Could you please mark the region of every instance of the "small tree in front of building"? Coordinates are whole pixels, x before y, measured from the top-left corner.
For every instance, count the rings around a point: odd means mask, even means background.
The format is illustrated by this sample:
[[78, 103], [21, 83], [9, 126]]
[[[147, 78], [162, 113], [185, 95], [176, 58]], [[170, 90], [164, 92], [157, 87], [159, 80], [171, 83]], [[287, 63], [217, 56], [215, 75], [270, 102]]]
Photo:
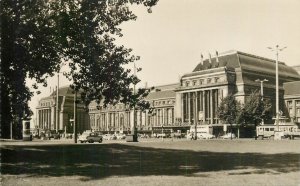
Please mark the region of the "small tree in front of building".
[[244, 105], [243, 105], [240, 113], [238, 117], [238, 121], [239, 123], [250, 124], [254, 124], [255, 130], [256, 133], [256, 126], [264, 120], [264, 121], [268, 121], [272, 119], [272, 113], [271, 108], [272, 106], [268, 100], [262, 98], [261, 94], [258, 93], [260, 92], [254, 91], [247, 98]]
[[[240, 115], [241, 106], [240, 102], [237, 101], [233, 95], [228, 95], [227, 97], [223, 98], [217, 110], [217, 114], [220, 119], [221, 120], [225, 123], [230, 125], [230, 130], [232, 135], [232, 124], [237, 123], [239, 115]], [[232, 136], [231, 134], [231, 138], [232, 140]]]

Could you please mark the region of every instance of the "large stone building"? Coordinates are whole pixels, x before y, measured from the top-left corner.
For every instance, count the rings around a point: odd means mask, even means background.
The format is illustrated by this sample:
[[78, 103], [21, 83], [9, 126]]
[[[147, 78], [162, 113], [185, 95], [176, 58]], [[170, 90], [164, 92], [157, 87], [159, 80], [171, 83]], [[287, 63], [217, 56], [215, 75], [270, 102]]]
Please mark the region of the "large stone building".
[[[206, 59], [200, 59], [200, 63], [190, 72], [183, 75], [178, 83], [156, 87], [146, 98], [154, 109], [152, 113], [139, 111], [136, 111], [137, 115], [136, 126], [139, 132], [145, 133], [149, 132], [172, 131], [180, 130], [186, 131], [197, 122], [198, 125], [209, 125], [213, 127], [215, 135], [222, 130], [224, 124], [218, 119], [216, 111], [222, 99], [229, 95], [234, 95], [237, 100], [244, 103], [247, 98], [253, 91], [261, 89], [261, 83], [257, 80], [266, 80], [263, 85], [264, 98], [270, 100], [273, 106], [273, 113], [275, 113], [275, 83], [276, 79], [275, 72], [275, 61], [273, 60], [237, 51], [229, 51], [218, 55], [210, 56]], [[98, 104], [92, 102], [89, 106], [89, 119], [85, 119], [82, 123], [82, 129], [90, 129], [105, 132], [129, 132], [133, 126], [133, 111], [122, 104], [113, 105], [109, 105], [105, 108], [102, 103]], [[295, 68], [287, 66], [283, 62], [279, 62], [279, 97], [280, 109], [284, 111], [284, 91], [283, 83], [296, 81], [300, 81], [300, 77]], [[39, 111], [39, 126], [45, 126], [44, 121], [40, 119], [46, 111], [43, 109], [48, 109], [48, 114], [53, 113], [51, 104], [45, 105], [47, 101], [53, 99], [53, 93], [52, 96], [41, 100], [40, 105], [37, 109], [41, 110]], [[62, 103], [60, 112], [67, 112], [65, 121], [72, 117], [72, 109], [67, 109], [62, 105], [68, 105], [67, 100], [71, 100], [72, 94], [70, 98], [60, 102]], [[47, 120], [47, 125], [51, 126], [53, 122]], [[60, 123], [60, 128], [67, 125]], [[63, 100], [62, 96], [59, 100]], [[271, 121], [265, 121], [270, 123]]]
[[293, 122], [299, 124], [300, 124], [300, 88], [299, 90], [300, 85], [300, 81], [294, 81], [296, 82], [292, 82], [284, 83], [284, 88], [285, 92], [284, 97], [285, 101], [286, 109], [285, 115], [289, 118], [290, 118], [291, 122]]
[[[42, 130], [47, 130], [45, 129], [53, 130], [64, 131], [68, 133], [72, 133], [73, 131], [72, 120], [74, 116], [74, 94], [71, 88], [67, 87], [63, 87], [59, 89], [58, 98], [58, 123], [56, 123], [57, 119], [56, 120], [57, 115], [56, 104], [57, 99], [56, 95], [56, 91], [52, 92], [50, 96], [42, 98], [39, 102], [36, 108], [37, 118], [36, 116], [37, 127]], [[85, 130], [90, 129], [88, 113], [85, 108], [83, 104], [79, 103], [77, 106], [77, 115], [78, 131], [81, 132]], [[78, 100], [80, 99], [80, 95], [78, 95]]]
[[[237, 51], [230, 51], [217, 55], [213, 58], [210, 57], [205, 60], [201, 59], [201, 62], [197, 65], [193, 71], [182, 76], [180, 85], [176, 90], [176, 119], [180, 120], [185, 123], [194, 124], [195, 120], [199, 124], [209, 124], [216, 127], [222, 125], [217, 116], [216, 112], [222, 98], [226, 97], [228, 95], [233, 95], [243, 104], [249, 95], [255, 90], [260, 90], [261, 84], [255, 80], [268, 80], [263, 84], [265, 98], [270, 100], [273, 106], [275, 103], [275, 84], [276, 80], [275, 71], [275, 61], [265, 58]], [[300, 77], [294, 69], [279, 61], [279, 90], [280, 108], [283, 108], [284, 104], [283, 97], [283, 83], [299, 80]], [[275, 113], [275, 105], [273, 108], [273, 113]]]
[[[166, 130], [174, 129], [174, 130], [182, 128], [179, 124], [179, 122], [175, 121], [174, 113], [175, 99], [175, 90], [178, 86], [178, 84], [169, 84], [171, 85], [156, 86], [154, 90], [150, 92], [146, 99], [150, 104], [153, 110], [150, 114], [148, 111], [144, 111], [136, 110], [136, 126], [138, 131], [145, 133], [150, 133], [162, 130], [162, 126]], [[89, 105], [90, 123], [91, 129], [104, 132], [117, 132], [126, 133], [131, 130], [133, 123], [134, 117], [133, 110], [129, 110], [125, 105], [121, 104], [113, 105], [109, 105], [105, 108], [101, 102], [99, 105], [94, 102]], [[188, 128], [185, 125], [183, 128]]]

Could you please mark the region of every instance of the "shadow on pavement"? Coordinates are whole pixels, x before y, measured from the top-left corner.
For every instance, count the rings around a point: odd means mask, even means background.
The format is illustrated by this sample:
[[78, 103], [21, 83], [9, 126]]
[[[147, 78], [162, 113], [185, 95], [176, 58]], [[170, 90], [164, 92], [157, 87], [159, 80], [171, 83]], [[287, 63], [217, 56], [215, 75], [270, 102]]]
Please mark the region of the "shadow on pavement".
[[249, 171], [236, 174], [262, 174], [267, 173], [276, 174], [299, 171], [299, 154], [288, 153], [278, 154], [244, 153], [231, 153], [183, 150], [160, 149], [144, 147], [139, 147], [122, 144], [108, 144], [94, 145], [87, 144], [83, 145], [56, 145], [34, 146], [7, 146], [1, 147], [2, 160], [1, 161], [1, 174], [18, 175], [25, 174], [29, 176], [69, 176], [73, 175], [86, 177], [87, 180], [92, 179], [98, 179], [113, 176], [146, 176], [150, 175], [189, 176], [197, 176], [197, 173], [201, 173], [216, 171], [224, 171], [244, 169], [249, 169]]

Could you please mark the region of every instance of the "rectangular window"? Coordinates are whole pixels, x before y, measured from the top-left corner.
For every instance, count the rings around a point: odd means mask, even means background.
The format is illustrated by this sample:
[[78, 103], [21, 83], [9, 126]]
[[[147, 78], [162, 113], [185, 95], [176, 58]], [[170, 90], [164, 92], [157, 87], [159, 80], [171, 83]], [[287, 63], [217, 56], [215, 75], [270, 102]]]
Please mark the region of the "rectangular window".
[[289, 110], [289, 114], [292, 115], [293, 113], [293, 109], [291, 108], [287, 109]]
[[300, 108], [297, 108], [297, 115], [300, 115]]
[[297, 100], [295, 101], [297, 106], [300, 106], [300, 100]]
[[292, 106], [292, 101], [287, 101], [287, 106]]
[[198, 81], [193, 81], [193, 86], [196, 86], [197, 82]]
[[218, 83], [219, 81], [219, 77], [215, 77], [215, 83]]

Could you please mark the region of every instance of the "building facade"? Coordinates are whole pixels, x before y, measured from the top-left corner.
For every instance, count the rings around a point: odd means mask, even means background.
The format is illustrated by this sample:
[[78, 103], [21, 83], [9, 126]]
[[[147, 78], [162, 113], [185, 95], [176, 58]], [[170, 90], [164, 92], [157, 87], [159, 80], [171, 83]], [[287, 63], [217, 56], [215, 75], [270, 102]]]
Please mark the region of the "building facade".
[[300, 85], [300, 81], [294, 81], [296, 82], [292, 82], [284, 83], [284, 87], [285, 93], [284, 98], [286, 107], [285, 114], [289, 119], [290, 117], [291, 122], [295, 123], [299, 125], [300, 123], [300, 88], [299, 90]]
[[[71, 88], [67, 87], [63, 87], [59, 89], [58, 95], [58, 108], [56, 104], [57, 100], [56, 91], [53, 92], [47, 97], [40, 99], [36, 108], [37, 117], [36, 115], [36, 128], [43, 130], [56, 130], [61, 132], [72, 133], [73, 131], [73, 125], [72, 120], [74, 117], [74, 94]], [[89, 115], [85, 108], [84, 109], [84, 104], [80, 103], [77, 106], [77, 128], [79, 132], [83, 132], [85, 130], [90, 129]], [[77, 99], [80, 100], [80, 94]]]
[[[260, 91], [263, 86], [263, 91], [264, 99], [268, 99], [273, 106], [273, 115], [275, 115], [276, 89], [276, 75], [275, 71], [276, 65], [276, 61], [258, 56], [237, 51], [229, 51], [220, 54], [216, 53], [212, 58], [211, 55], [206, 59], [201, 58], [200, 61], [192, 71], [183, 75], [178, 83], [168, 85], [158, 86], [145, 98], [150, 104], [153, 109], [153, 112], [136, 110], [136, 126], [139, 133], [145, 133], [167, 131], [175, 131], [180, 130], [184, 132], [188, 130], [197, 123], [197, 125], [208, 125], [214, 127], [215, 134], [222, 131], [224, 124], [217, 116], [217, 109], [223, 98], [229, 95], [234, 95], [237, 100], [243, 104], [249, 95], [254, 91]], [[79, 106], [82, 111], [80, 131], [90, 129], [107, 133], [128, 133], [134, 125], [134, 111], [123, 104], [103, 106], [103, 103], [92, 102], [88, 108], [88, 116], [84, 110], [83, 106]], [[287, 66], [283, 62], [279, 62], [279, 100], [280, 110], [284, 110], [286, 104], [290, 104], [289, 99], [292, 99], [289, 91], [284, 92], [285, 86], [295, 86], [288, 82], [300, 81], [300, 77], [295, 68]], [[37, 108], [38, 112], [37, 122], [41, 128], [49, 127], [55, 130], [54, 120], [55, 122], [55, 92], [48, 97], [41, 100]], [[73, 117], [73, 96], [69, 89], [60, 89], [59, 98], [59, 130], [71, 125], [67, 122]], [[292, 102], [296, 107], [291, 116], [296, 116], [295, 121], [298, 120], [297, 110], [298, 98]], [[262, 87], [261, 80], [265, 80]], [[271, 123], [275, 121], [264, 121]]]
[[[150, 92], [146, 99], [150, 103], [152, 110], [151, 114], [147, 109], [146, 111], [136, 110], [136, 127], [138, 132], [147, 133], [151, 133], [163, 130], [170, 130], [187, 127], [187, 126], [182, 127], [180, 122], [175, 121], [174, 106], [175, 108], [175, 90], [178, 86], [178, 84], [171, 84], [169, 85], [157, 86], [154, 90]], [[100, 131], [105, 133], [107, 132], [128, 133], [133, 126], [134, 116], [134, 112], [123, 104], [109, 105], [105, 108], [102, 103], [98, 104], [94, 102], [89, 105], [90, 124], [92, 130]]]
[[[228, 95], [234, 95], [237, 100], [243, 104], [249, 95], [256, 90], [261, 91], [261, 85], [259, 80], [266, 80], [263, 85], [264, 98], [269, 99], [274, 106], [273, 113], [275, 113], [276, 86], [275, 85], [276, 80], [275, 71], [275, 61], [265, 58], [237, 51], [230, 51], [219, 55], [218, 54], [213, 58], [210, 57], [205, 60], [201, 59], [201, 61], [191, 73], [188, 73], [182, 76], [179, 88], [176, 89], [176, 117], [183, 122], [194, 124], [194, 123], [201, 124], [219, 125], [221, 122], [218, 118], [216, 112], [221, 100]], [[294, 69], [279, 61], [279, 96], [280, 108], [284, 108], [283, 94], [284, 96], [283, 83], [299, 80], [300, 77]]]

